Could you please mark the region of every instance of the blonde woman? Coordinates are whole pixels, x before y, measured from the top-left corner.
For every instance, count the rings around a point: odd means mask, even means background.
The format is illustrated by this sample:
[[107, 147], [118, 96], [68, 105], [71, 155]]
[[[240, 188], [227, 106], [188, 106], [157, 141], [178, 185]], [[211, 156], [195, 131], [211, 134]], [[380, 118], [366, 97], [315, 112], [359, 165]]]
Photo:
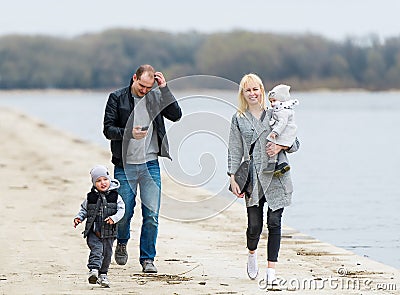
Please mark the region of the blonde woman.
[[[284, 161], [288, 162], [286, 154], [297, 151], [300, 145], [297, 138], [290, 147], [277, 145], [270, 142], [267, 145], [267, 136], [272, 131], [269, 123], [272, 113], [265, 106], [265, 90], [261, 78], [253, 73], [244, 75], [239, 85], [238, 98], [239, 103], [238, 110], [232, 117], [228, 150], [228, 173], [233, 194], [240, 198], [245, 198], [248, 223], [246, 232], [248, 253], [247, 272], [249, 278], [255, 280], [258, 274], [257, 251], [258, 243], [262, 232], [264, 219], [264, 205], [266, 205], [268, 234], [267, 251], [267, 263], [266, 280], [267, 284], [272, 284], [275, 279], [275, 265], [278, 260], [281, 236], [281, 220], [284, 207], [290, 206], [293, 189], [290, 172], [275, 177], [272, 173], [267, 174], [262, 172], [267, 165], [270, 158], [282, 151], [281, 155]], [[252, 155], [253, 159], [253, 189], [251, 193], [242, 193], [235, 179], [235, 173], [243, 160], [248, 158], [251, 144], [254, 144]]]

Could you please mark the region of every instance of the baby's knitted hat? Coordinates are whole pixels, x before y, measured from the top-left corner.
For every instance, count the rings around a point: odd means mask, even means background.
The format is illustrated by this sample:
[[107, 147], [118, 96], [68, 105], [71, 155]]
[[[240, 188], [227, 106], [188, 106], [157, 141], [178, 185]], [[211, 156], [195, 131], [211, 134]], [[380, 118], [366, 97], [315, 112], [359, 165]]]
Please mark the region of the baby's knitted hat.
[[290, 96], [289, 89], [290, 91], [290, 86], [282, 84], [280, 84], [276, 86], [268, 93], [268, 98], [273, 98], [281, 102], [290, 100]]
[[90, 173], [93, 185], [95, 185], [96, 181], [98, 178], [103, 176], [107, 178], [111, 181], [111, 178], [108, 169], [104, 166], [100, 165], [96, 165], [91, 169]]

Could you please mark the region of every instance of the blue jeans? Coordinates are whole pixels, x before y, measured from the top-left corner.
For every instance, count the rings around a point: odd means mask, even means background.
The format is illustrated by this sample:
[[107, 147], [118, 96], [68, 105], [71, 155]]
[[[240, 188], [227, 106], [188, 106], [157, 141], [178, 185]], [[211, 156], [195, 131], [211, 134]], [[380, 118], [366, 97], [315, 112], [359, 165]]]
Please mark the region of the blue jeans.
[[124, 168], [116, 165], [114, 171], [114, 176], [120, 183], [120, 187], [118, 191], [125, 203], [125, 215], [118, 223], [117, 239], [120, 244], [126, 244], [130, 238], [130, 225], [136, 203], [137, 187], [139, 184], [142, 215], [142, 223], [140, 239], [140, 262], [146, 259], [154, 260], [156, 253], [156, 241], [158, 233], [158, 219], [160, 206], [161, 190], [161, 183], [160, 170], [158, 160], [154, 160], [141, 164], [126, 164]]

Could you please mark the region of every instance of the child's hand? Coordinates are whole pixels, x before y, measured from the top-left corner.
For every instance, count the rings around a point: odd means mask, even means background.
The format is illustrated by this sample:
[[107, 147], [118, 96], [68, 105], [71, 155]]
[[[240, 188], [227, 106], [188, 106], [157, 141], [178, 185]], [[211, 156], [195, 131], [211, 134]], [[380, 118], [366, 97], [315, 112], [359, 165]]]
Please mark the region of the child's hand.
[[269, 135], [270, 138], [275, 139], [276, 139], [277, 135], [275, 132], [271, 132]]
[[113, 222], [112, 218], [108, 217], [104, 220], [107, 224], [114, 224], [114, 220]]
[[82, 222], [79, 218], [75, 218], [74, 221], [74, 227], [75, 229], [77, 225]]

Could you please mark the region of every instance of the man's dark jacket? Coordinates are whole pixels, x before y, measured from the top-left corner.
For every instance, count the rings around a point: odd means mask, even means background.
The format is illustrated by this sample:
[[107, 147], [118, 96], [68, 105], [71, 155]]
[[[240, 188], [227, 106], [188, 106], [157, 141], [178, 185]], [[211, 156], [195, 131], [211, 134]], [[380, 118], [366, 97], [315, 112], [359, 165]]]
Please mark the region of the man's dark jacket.
[[[112, 156], [112, 164], [122, 167], [125, 160], [129, 141], [132, 137], [134, 100], [131, 93], [131, 87], [133, 80], [131, 79], [130, 85], [121, 89], [115, 91], [110, 94], [106, 105], [103, 124], [103, 132], [106, 138], [110, 140]], [[155, 89], [146, 94], [146, 107], [153, 124], [154, 130], [157, 134], [159, 150], [158, 156], [171, 158], [169, 154], [169, 147], [165, 128], [164, 117], [174, 122], [179, 120], [182, 115], [181, 109], [178, 104], [175, 98], [167, 86]]]

